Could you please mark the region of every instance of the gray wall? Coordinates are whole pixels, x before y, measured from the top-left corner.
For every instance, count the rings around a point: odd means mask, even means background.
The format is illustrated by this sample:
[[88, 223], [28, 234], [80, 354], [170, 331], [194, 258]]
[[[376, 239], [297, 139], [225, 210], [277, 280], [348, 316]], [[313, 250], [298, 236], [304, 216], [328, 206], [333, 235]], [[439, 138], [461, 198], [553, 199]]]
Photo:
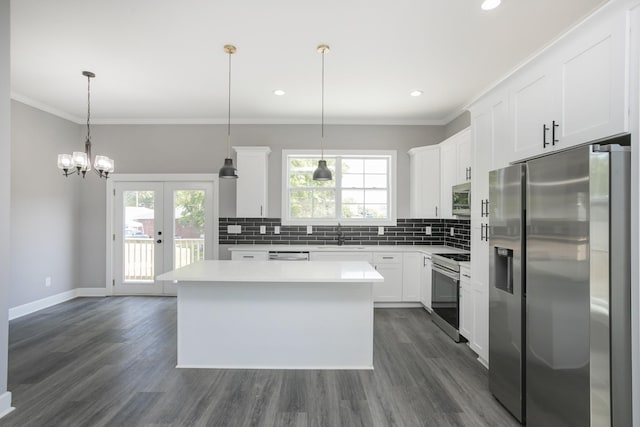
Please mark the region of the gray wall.
[[459, 132], [464, 129], [470, 126], [470, 112], [466, 111], [460, 115], [450, 122], [445, 126], [445, 138], [448, 138]]
[[[217, 173], [226, 155], [226, 125], [102, 125], [92, 127], [94, 153], [103, 153], [115, 159], [116, 173]], [[325, 149], [396, 149], [398, 153], [397, 199], [399, 208], [398, 217], [409, 217], [409, 159], [406, 151], [413, 147], [434, 144], [444, 140], [444, 126], [333, 126], [325, 126]], [[232, 145], [243, 146], [269, 146], [272, 150], [269, 163], [269, 217], [280, 217], [281, 189], [281, 150], [287, 148], [320, 148], [319, 125], [237, 125], [232, 127]], [[79, 287], [104, 287], [106, 247], [105, 243], [106, 203], [103, 183], [93, 179], [81, 188], [82, 207], [81, 216], [82, 245], [80, 264]], [[223, 180], [220, 184], [220, 217], [235, 217], [235, 182]]]
[[[0, 397], [7, 391], [8, 341], [8, 295], [10, 280], [9, 270], [11, 266], [10, 257], [10, 174], [11, 170], [10, 155], [10, 21], [10, 0], [0, 0]], [[5, 411], [8, 407], [0, 407], [0, 412]]]
[[[76, 175], [65, 178], [57, 168], [57, 154], [83, 150], [84, 144], [79, 125], [14, 101], [11, 104], [11, 162], [13, 166], [11, 174], [11, 215], [12, 219], [11, 234], [11, 286], [9, 292], [9, 306], [13, 307], [76, 288], [80, 245], [80, 202], [79, 191], [85, 183]], [[45, 277], [51, 277], [51, 287], [45, 287]], [[85, 181], [97, 180], [97, 177], [89, 176]]]

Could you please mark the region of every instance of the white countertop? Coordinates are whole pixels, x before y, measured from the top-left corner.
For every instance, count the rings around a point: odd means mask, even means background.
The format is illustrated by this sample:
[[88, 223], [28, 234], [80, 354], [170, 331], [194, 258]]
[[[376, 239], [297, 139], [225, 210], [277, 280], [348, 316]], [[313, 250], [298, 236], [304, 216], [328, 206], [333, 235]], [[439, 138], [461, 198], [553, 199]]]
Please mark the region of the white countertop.
[[156, 279], [183, 282], [261, 282], [265, 283], [308, 282], [320, 283], [324, 282], [357, 283], [384, 282], [384, 278], [368, 263], [360, 261], [338, 262], [323, 262], [253, 261], [207, 260], [197, 262], [176, 270], [159, 275]]
[[469, 251], [443, 245], [344, 245], [340, 246], [336, 245], [233, 245], [228, 248], [229, 251], [303, 251], [316, 252], [320, 251], [327, 252], [334, 252], [342, 251], [351, 252], [358, 251], [381, 252], [420, 252], [428, 254], [439, 253], [465, 253]]

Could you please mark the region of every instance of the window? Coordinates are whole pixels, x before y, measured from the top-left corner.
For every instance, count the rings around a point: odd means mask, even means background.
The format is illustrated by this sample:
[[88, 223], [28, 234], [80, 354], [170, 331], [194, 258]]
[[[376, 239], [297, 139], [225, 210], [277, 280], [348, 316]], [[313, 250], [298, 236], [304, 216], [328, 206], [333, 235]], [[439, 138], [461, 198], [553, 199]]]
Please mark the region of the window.
[[283, 150], [283, 195], [282, 218], [283, 224], [325, 224], [348, 223], [366, 225], [395, 225], [395, 165], [396, 151], [326, 151], [324, 157], [333, 175], [333, 181], [313, 181], [312, 176], [319, 159], [317, 151], [312, 152]]

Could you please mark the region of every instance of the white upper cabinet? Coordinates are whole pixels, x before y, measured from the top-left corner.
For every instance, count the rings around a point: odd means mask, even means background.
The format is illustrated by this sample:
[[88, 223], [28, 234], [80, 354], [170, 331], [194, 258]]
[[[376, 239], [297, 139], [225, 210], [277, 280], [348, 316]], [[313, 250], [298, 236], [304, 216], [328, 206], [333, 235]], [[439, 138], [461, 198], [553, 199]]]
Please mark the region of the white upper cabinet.
[[440, 152], [441, 180], [441, 203], [442, 209], [441, 217], [446, 218], [453, 218], [452, 211], [452, 186], [456, 185], [458, 176], [457, 159], [457, 146], [455, 141], [448, 140], [440, 144], [441, 148]]
[[471, 180], [471, 163], [472, 153], [470, 128], [467, 128], [437, 145], [419, 147], [409, 150], [410, 160], [410, 210], [412, 218], [453, 218], [452, 211], [452, 187], [457, 184], [463, 183]]
[[628, 131], [628, 87], [626, 74], [628, 27], [625, 11], [611, 6], [606, 7], [518, 72], [506, 83], [509, 87], [510, 115], [513, 128], [513, 142], [505, 146], [509, 153], [508, 160], [512, 162], [521, 160]]
[[237, 162], [238, 176], [236, 186], [236, 217], [259, 218], [268, 216], [268, 157], [271, 151], [269, 147], [233, 147], [237, 154]]
[[440, 201], [440, 189], [441, 185], [440, 176], [440, 147], [437, 145], [420, 147], [409, 150], [410, 160], [410, 214], [412, 218], [436, 218], [441, 216]]
[[458, 134], [457, 147], [457, 171], [458, 169], [457, 183], [463, 183], [471, 180], [472, 162], [471, 134], [469, 128]]
[[557, 113], [559, 124], [559, 147], [569, 146], [628, 131], [626, 70], [628, 26], [625, 13], [617, 12], [600, 17], [591, 24], [570, 35], [564, 42], [558, 56], [559, 61], [558, 76], [560, 87], [556, 94], [559, 98], [556, 103], [560, 109]]
[[526, 73], [514, 80], [510, 93], [511, 116], [513, 129], [513, 139], [511, 146], [509, 161], [531, 157], [539, 154], [547, 147], [551, 148], [550, 138], [552, 137], [550, 132], [553, 119], [550, 110], [550, 101], [553, 97], [551, 73], [547, 64], [542, 63], [528, 69]]
[[440, 145], [441, 192], [442, 218], [453, 218], [452, 209], [452, 186], [470, 181], [472, 172], [471, 169], [471, 132], [469, 127], [444, 141]]

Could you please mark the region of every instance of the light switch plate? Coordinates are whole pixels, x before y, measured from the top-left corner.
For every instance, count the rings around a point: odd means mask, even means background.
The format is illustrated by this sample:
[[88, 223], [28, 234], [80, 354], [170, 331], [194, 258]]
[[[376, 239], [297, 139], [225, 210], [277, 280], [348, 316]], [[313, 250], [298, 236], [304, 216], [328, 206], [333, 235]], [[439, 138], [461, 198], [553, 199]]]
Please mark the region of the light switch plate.
[[262, 225], [260, 227], [260, 234], [266, 234], [266, 226]]
[[431, 235], [432, 233], [432, 227], [430, 226], [425, 226], [425, 235]]
[[451, 227], [450, 230], [450, 236], [454, 236], [455, 234], [454, 227]]
[[227, 229], [227, 233], [230, 234], [241, 234], [241, 225], [228, 225]]
[[312, 232], [312, 227], [313, 226], [309, 225], [307, 227], [307, 234], [312, 234], [313, 230]]
[[384, 226], [379, 226], [378, 229], [378, 235], [384, 235]]
[[274, 226], [274, 234], [280, 234], [280, 226]]

